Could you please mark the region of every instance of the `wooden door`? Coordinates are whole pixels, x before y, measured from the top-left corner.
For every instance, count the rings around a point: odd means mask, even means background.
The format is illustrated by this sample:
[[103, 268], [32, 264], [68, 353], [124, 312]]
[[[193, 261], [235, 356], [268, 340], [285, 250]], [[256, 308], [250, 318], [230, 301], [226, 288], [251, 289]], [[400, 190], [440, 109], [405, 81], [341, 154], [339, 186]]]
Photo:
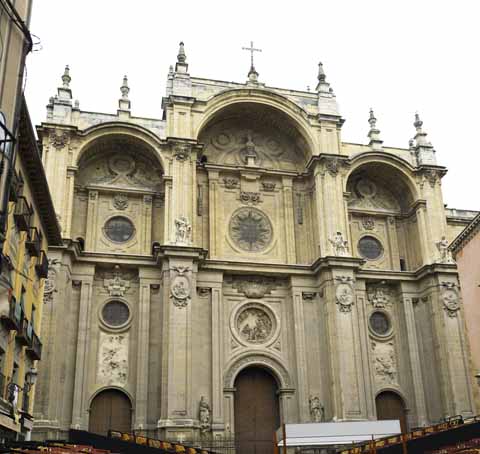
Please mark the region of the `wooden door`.
[[95, 433], [102, 435], [106, 435], [109, 430], [116, 430], [126, 432], [131, 432], [131, 405], [129, 399], [121, 392], [117, 390], [107, 390], [98, 394], [94, 399], [91, 405], [89, 421], [89, 431]]
[[395, 393], [386, 391], [379, 394], [376, 399], [377, 420], [383, 420], [396, 419], [400, 420], [400, 422], [402, 433], [405, 433], [407, 429], [405, 407], [402, 399]]
[[273, 441], [274, 433], [280, 426], [279, 408], [277, 392], [277, 385], [274, 378], [266, 371], [260, 368], [247, 368], [240, 373], [235, 382], [235, 435], [237, 450], [237, 454], [271, 454], [273, 450]]

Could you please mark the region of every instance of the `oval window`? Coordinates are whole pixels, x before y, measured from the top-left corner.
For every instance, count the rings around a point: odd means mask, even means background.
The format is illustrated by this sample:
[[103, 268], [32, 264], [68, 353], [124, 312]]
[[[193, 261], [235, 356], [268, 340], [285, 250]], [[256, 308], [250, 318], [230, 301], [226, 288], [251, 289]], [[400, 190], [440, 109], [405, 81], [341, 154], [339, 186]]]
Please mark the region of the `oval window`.
[[359, 240], [358, 247], [359, 252], [362, 257], [371, 260], [378, 259], [382, 255], [383, 251], [383, 247], [381, 243], [375, 238], [371, 236], [364, 236]]
[[129, 240], [133, 237], [135, 230], [134, 226], [130, 220], [122, 216], [116, 216], [109, 219], [106, 223], [104, 229], [105, 235], [111, 240], [115, 242], [125, 242]]
[[386, 335], [390, 330], [391, 326], [389, 317], [385, 313], [378, 311], [376, 311], [371, 314], [369, 321], [371, 330], [376, 334], [382, 336]]
[[130, 315], [130, 311], [128, 307], [125, 303], [118, 301], [111, 301], [104, 305], [102, 312], [102, 318], [104, 323], [112, 327], [118, 327], [124, 325], [129, 319]]

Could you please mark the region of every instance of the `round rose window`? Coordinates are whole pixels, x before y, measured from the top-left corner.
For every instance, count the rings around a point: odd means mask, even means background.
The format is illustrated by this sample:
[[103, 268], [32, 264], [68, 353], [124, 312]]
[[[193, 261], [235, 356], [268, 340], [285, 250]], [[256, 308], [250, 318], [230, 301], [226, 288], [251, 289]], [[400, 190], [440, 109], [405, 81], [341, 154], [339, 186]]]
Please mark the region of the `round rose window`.
[[358, 249], [361, 256], [362, 257], [370, 260], [374, 260], [379, 258], [383, 253], [383, 247], [381, 243], [375, 238], [371, 236], [365, 236], [360, 239], [358, 245]]
[[238, 247], [249, 252], [260, 252], [267, 248], [272, 238], [272, 227], [270, 222], [266, 215], [257, 209], [251, 208], [242, 208], [235, 213], [231, 219], [229, 227], [230, 236]]
[[120, 243], [125, 242], [129, 240], [134, 236], [135, 230], [134, 226], [130, 220], [125, 217], [121, 216], [116, 216], [109, 219], [106, 223], [104, 229], [105, 235], [112, 241]]
[[111, 301], [104, 305], [102, 312], [102, 318], [104, 322], [108, 325], [112, 327], [118, 327], [124, 325], [129, 319], [130, 315], [130, 311], [127, 305], [120, 301]]
[[371, 330], [376, 334], [382, 336], [386, 335], [390, 330], [391, 326], [390, 321], [388, 317], [384, 312], [376, 311], [371, 314], [369, 322]]

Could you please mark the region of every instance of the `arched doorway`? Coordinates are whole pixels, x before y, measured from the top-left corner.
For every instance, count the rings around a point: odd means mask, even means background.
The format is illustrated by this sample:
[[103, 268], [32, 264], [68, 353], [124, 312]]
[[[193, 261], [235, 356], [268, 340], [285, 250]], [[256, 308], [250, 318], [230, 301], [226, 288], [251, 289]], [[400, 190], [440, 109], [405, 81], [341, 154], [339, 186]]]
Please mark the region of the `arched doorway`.
[[235, 434], [237, 454], [273, 454], [273, 441], [274, 433], [280, 425], [279, 406], [277, 392], [278, 388], [277, 383], [270, 373], [260, 367], [249, 367], [240, 372], [235, 381]]
[[399, 395], [393, 392], [389, 391], [385, 391], [376, 396], [376, 404], [377, 420], [387, 420], [396, 419], [400, 420], [401, 427], [402, 433], [406, 433], [407, 428], [405, 406], [403, 401]]
[[131, 405], [130, 401], [126, 395], [120, 391], [113, 389], [109, 389], [99, 393], [93, 400], [90, 408], [89, 427], [89, 431], [98, 434], [105, 435], [110, 430], [114, 430], [130, 432], [132, 427], [131, 414]]

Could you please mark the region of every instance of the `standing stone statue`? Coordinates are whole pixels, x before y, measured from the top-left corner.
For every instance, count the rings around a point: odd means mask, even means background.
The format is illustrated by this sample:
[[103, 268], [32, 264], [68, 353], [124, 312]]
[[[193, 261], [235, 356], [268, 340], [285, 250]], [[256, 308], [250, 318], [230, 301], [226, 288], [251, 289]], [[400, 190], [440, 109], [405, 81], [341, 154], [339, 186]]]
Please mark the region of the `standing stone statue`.
[[337, 256], [348, 256], [348, 241], [344, 240], [343, 236], [341, 232], [337, 231], [333, 239], [329, 239], [330, 243], [333, 245], [334, 253]]
[[191, 225], [186, 217], [181, 216], [175, 220], [175, 226], [176, 230], [175, 235], [175, 244], [183, 244], [187, 245], [191, 244], [191, 237], [192, 229]]
[[318, 397], [319, 396], [310, 396], [309, 401], [311, 418], [313, 422], [324, 422], [325, 420], [325, 410]]
[[210, 407], [206, 401], [204, 396], [201, 396], [201, 399], [199, 405], [199, 411], [200, 431], [203, 433], [207, 432], [210, 428], [210, 414], [211, 412]]
[[441, 240], [440, 241], [436, 243], [437, 248], [440, 254], [440, 259], [441, 263], [450, 264], [451, 264], [455, 263], [452, 257], [451, 252], [448, 247], [449, 247], [449, 243], [445, 236], [442, 236]]

